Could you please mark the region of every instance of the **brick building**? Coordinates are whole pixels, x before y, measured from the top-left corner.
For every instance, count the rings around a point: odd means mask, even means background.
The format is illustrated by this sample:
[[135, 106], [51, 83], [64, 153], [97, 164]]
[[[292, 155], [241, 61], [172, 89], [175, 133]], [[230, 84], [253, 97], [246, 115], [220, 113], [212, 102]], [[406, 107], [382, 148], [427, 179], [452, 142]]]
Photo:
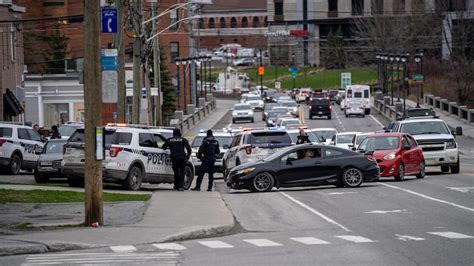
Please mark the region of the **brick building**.
[[8, 22], [0, 22], [0, 109], [0, 120], [13, 121], [21, 121], [22, 119], [20, 115], [23, 111], [22, 102], [24, 97], [23, 84], [24, 65], [23, 50], [23, 36], [20, 24], [13, 21], [21, 19], [24, 11], [23, 7], [12, 4], [8, 1], [0, 0], [0, 20]]
[[224, 44], [233, 43], [240, 43], [243, 47], [254, 48], [259, 48], [266, 47], [267, 41], [265, 34], [267, 30], [267, 0], [214, 0], [212, 5], [206, 5], [201, 8], [200, 12], [201, 18], [197, 23], [192, 35], [199, 40], [198, 45], [203, 49], [211, 50]]

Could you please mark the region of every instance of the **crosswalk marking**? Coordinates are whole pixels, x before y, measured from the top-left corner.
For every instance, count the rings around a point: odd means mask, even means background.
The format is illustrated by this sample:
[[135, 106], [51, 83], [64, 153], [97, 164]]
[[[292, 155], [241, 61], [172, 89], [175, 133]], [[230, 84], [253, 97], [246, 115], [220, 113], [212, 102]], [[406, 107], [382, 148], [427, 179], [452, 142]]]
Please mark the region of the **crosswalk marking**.
[[304, 243], [302, 244], [309, 245], [328, 244], [330, 244], [331, 243], [314, 237], [296, 237], [294, 238], [289, 238], [297, 242]]
[[137, 264], [152, 263], [155, 265], [174, 264], [174, 265], [178, 264], [179, 253], [174, 252], [161, 252], [157, 253], [65, 253], [52, 255], [48, 254], [32, 255], [26, 257], [25, 262], [21, 265], [63, 265], [68, 264], [94, 265], [105, 264], [109, 265], [124, 264]]
[[407, 235], [402, 235], [396, 234], [394, 235], [398, 238], [397, 239], [404, 241], [423, 241], [426, 239], [424, 238], [418, 237]]
[[222, 248], [233, 248], [233, 246], [224, 242], [220, 241], [199, 241], [199, 243], [210, 248], [217, 248], [215, 249]]
[[133, 246], [131, 245], [123, 245], [121, 246], [110, 246], [110, 250], [111, 248], [114, 252], [119, 253], [134, 252], [138, 250]]
[[256, 246], [259, 247], [265, 247], [278, 246], [282, 246], [282, 244], [266, 239], [248, 239], [246, 240], [242, 240], [244, 241], [251, 244]]
[[335, 237], [348, 241], [356, 243], [366, 243], [375, 242], [370, 239], [361, 236], [349, 235], [340, 235]]
[[177, 251], [181, 250], [185, 250], [187, 248], [182, 245], [175, 243], [162, 243], [158, 244], [153, 244], [153, 246], [159, 249], [164, 250], [173, 250]]
[[428, 232], [429, 234], [436, 235], [447, 238], [454, 239], [463, 239], [474, 238], [474, 237], [469, 235], [453, 232]]

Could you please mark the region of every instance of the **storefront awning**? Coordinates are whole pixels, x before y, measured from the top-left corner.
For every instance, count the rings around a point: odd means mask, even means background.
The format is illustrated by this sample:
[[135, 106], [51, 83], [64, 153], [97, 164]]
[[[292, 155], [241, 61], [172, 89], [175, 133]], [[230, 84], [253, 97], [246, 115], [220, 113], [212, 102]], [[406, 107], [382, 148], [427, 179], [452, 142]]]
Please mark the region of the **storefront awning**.
[[22, 113], [24, 112], [24, 108], [18, 100], [14, 93], [7, 89], [4, 95], [3, 94], [4, 108], [4, 114], [6, 115], [13, 116], [17, 116]]

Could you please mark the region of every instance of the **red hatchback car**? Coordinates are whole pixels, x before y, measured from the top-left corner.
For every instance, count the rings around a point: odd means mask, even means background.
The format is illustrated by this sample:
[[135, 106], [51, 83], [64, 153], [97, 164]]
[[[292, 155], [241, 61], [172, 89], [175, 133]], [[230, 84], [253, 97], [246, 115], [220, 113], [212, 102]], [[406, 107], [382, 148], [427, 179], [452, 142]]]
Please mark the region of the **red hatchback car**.
[[399, 133], [382, 133], [378, 134], [373, 134], [367, 137], [358, 147], [358, 151], [365, 152], [370, 156], [374, 156], [380, 168], [381, 176], [384, 177], [395, 177], [395, 180], [400, 181], [404, 180], [404, 176], [414, 175], [418, 178], [424, 178], [425, 174], [425, 164], [422, 150], [418, 145], [413, 137], [407, 134]]

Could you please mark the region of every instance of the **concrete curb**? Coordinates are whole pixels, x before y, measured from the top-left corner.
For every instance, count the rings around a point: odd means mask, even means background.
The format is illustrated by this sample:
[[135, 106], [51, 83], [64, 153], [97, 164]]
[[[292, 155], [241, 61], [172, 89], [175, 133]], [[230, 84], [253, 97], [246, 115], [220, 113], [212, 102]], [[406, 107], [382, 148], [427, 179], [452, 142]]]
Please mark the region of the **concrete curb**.
[[49, 241], [42, 242], [38, 241], [34, 241], [18, 239], [10, 239], [8, 240], [18, 242], [18, 245], [13, 244], [6, 247], [0, 247], [0, 256], [24, 255], [25, 254], [35, 254], [52, 252], [69, 251], [74, 250], [89, 249], [100, 248], [105, 246], [99, 245], [95, 245], [80, 243], [71, 242]]

